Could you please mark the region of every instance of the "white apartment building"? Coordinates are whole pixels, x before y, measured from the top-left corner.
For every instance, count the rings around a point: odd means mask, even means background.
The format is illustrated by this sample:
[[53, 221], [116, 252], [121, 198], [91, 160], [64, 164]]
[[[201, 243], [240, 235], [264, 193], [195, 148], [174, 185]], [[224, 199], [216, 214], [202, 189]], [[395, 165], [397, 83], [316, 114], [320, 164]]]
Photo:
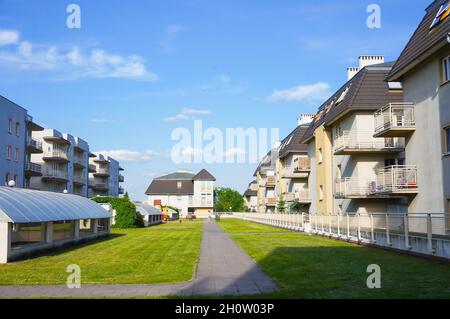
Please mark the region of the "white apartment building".
[[256, 177], [258, 186], [258, 213], [275, 213], [277, 204], [277, 198], [276, 189], [277, 183], [276, 172], [279, 150], [280, 144], [279, 142], [275, 144], [273, 149], [263, 158], [255, 172], [253, 177]]
[[42, 152], [42, 148], [40, 144], [31, 138], [31, 132], [36, 131], [43, 130], [43, 128], [33, 122], [33, 118], [29, 116], [27, 110], [5, 98], [0, 95], [0, 128], [2, 136], [0, 140], [0, 146], [1, 150], [0, 157], [0, 175], [5, 186], [11, 181], [14, 181], [17, 187], [24, 187], [29, 177], [35, 174], [40, 174], [40, 166], [29, 163], [30, 154], [36, 152]]
[[126, 193], [120, 183], [124, 182], [124, 176], [120, 173], [124, 170], [118, 161], [106, 155], [98, 153], [96, 154], [91, 154], [89, 161], [89, 197], [104, 196], [117, 197]]
[[258, 210], [258, 182], [255, 180], [248, 185], [248, 187], [243, 196], [244, 201], [244, 205], [248, 212], [257, 212]]
[[216, 180], [214, 176], [203, 168], [199, 173], [195, 174], [189, 171], [181, 171], [155, 178], [150, 185], [146, 192], [148, 196], [148, 203], [153, 206], [171, 206], [178, 209], [183, 217], [189, 213], [193, 213], [200, 218], [205, 218], [214, 211], [214, 185]]

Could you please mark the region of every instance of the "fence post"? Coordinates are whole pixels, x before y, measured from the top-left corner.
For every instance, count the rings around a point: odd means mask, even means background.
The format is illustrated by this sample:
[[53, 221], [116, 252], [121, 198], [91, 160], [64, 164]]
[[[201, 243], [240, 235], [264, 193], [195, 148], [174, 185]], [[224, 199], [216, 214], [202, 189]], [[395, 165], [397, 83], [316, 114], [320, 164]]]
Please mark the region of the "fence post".
[[337, 217], [337, 223], [338, 231], [338, 235], [339, 239], [341, 237], [340, 228], [340, 214], [338, 214]]
[[392, 245], [390, 237], [390, 225], [389, 214], [386, 214], [386, 232], [387, 244], [388, 246], [392, 246]]
[[321, 231], [323, 235], [324, 233], [324, 215], [321, 215]]
[[435, 253], [435, 251], [433, 247], [433, 243], [432, 238], [433, 238], [432, 231], [432, 218], [431, 214], [428, 214], [427, 217], [427, 237], [428, 247], [428, 251], [433, 254]]
[[301, 213], [301, 230], [304, 231], [305, 230], [304, 223], [304, 213]]
[[371, 239], [372, 243], [376, 243], [374, 229], [374, 223], [373, 214], [370, 214], [370, 218], [371, 232]]
[[351, 238], [350, 233], [350, 218], [348, 214], [346, 215], [347, 219], [347, 238], [349, 239]]
[[332, 237], [332, 215], [330, 215], [329, 218], [329, 232]]
[[361, 214], [359, 213], [357, 214], [358, 218], [357, 216], [358, 232], [358, 240], [359, 242], [362, 241], [361, 232]]
[[406, 249], [411, 249], [410, 243], [409, 240], [409, 223], [408, 214], [405, 214], [404, 216], [404, 220], [405, 238], [405, 245]]

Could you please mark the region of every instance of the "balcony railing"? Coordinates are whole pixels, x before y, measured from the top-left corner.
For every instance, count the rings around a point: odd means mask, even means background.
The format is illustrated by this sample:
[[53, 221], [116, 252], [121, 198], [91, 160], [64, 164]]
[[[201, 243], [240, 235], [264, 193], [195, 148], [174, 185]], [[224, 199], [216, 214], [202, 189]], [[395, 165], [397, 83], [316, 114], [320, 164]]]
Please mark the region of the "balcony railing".
[[73, 160], [74, 165], [85, 167], [86, 163], [85, 165], [85, 160], [81, 157], [75, 156]]
[[68, 160], [68, 156], [67, 152], [63, 151], [46, 151], [48, 152], [44, 152], [43, 158], [47, 160], [62, 160], [66, 161]]
[[67, 171], [63, 170], [44, 169], [42, 175], [43, 178], [48, 179], [67, 180], [68, 180], [68, 175]]
[[334, 151], [336, 155], [349, 155], [353, 153], [370, 152], [399, 152], [404, 150], [405, 146], [405, 140], [402, 138], [373, 138], [373, 132], [351, 131], [344, 131], [343, 134], [335, 138], [334, 143]]
[[302, 191], [297, 191], [295, 194], [295, 200], [299, 201], [301, 203], [311, 203], [312, 200], [310, 191], [308, 190], [300, 190]]
[[40, 175], [42, 174], [42, 165], [30, 162], [27, 162], [26, 165], [26, 171], [33, 174]]
[[73, 180], [74, 183], [81, 184], [86, 184], [87, 179], [88, 178], [82, 175], [74, 175]]
[[375, 136], [380, 137], [395, 137], [406, 136], [415, 130], [416, 125], [415, 120], [414, 103], [392, 103], [385, 106], [379, 110], [374, 114], [375, 122]]
[[302, 173], [303, 172], [310, 172], [311, 170], [311, 162], [309, 158], [300, 157], [296, 159], [295, 158], [294, 163], [295, 163], [294, 172]]
[[96, 171], [96, 165], [92, 164], [89, 164], [89, 168], [88, 166], [89, 169], [89, 173], [95, 173]]
[[357, 177], [349, 177], [336, 180], [336, 186], [335, 193], [336, 197], [346, 198], [359, 197], [364, 197], [368, 196], [371, 192], [369, 183], [363, 181]]
[[33, 152], [42, 153], [43, 149], [42, 142], [30, 137], [28, 137], [27, 140], [27, 146], [29, 150]]
[[90, 187], [95, 190], [104, 191], [110, 190], [109, 189], [109, 185], [105, 183], [100, 183], [93, 181], [89, 181], [89, 187]]
[[376, 191], [380, 193], [390, 193], [394, 194], [398, 193], [402, 194], [413, 194], [417, 193], [419, 189], [418, 184], [418, 172], [416, 166], [391, 166], [380, 169], [377, 175], [377, 180]]
[[123, 183], [125, 180], [124, 176], [123, 175], [119, 175], [119, 182]]
[[122, 195], [125, 193], [125, 192], [124, 188], [120, 187], [119, 188], [119, 194]]
[[268, 176], [266, 180], [266, 187], [275, 187], [276, 183], [276, 179], [275, 176]]
[[96, 175], [103, 175], [105, 176], [110, 174], [110, 172], [109, 168], [97, 168], [95, 173], [93, 174]]
[[283, 193], [283, 199], [287, 202], [291, 202], [295, 201], [295, 194], [293, 193]]
[[266, 200], [266, 205], [268, 206], [272, 206], [272, 207], [276, 206], [277, 200], [275, 197], [267, 197]]

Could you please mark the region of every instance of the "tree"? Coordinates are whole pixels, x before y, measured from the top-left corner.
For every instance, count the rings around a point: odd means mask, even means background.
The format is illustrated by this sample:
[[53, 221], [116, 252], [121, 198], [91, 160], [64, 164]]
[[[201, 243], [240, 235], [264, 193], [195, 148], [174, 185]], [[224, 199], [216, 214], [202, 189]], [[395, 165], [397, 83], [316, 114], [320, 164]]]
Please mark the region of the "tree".
[[128, 198], [104, 197], [96, 197], [92, 199], [92, 200], [98, 203], [109, 203], [116, 212], [115, 221], [115, 225], [112, 227], [119, 228], [137, 228], [144, 227], [144, 222], [142, 216], [136, 211], [136, 207]]
[[303, 205], [297, 200], [293, 202], [290, 207], [291, 211], [296, 213], [300, 213], [303, 209]]
[[244, 212], [244, 201], [242, 195], [237, 191], [230, 188], [217, 188], [215, 191], [215, 210], [219, 212]]
[[280, 194], [277, 206], [277, 210], [282, 213], [284, 213], [286, 209], [286, 203], [282, 194], [281, 196]]

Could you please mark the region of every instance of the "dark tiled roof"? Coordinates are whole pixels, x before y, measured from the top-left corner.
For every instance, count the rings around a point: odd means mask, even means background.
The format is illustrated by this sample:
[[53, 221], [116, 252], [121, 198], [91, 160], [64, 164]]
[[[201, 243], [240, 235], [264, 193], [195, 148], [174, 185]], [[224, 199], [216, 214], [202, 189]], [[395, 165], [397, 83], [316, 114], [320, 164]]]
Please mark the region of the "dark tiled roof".
[[[194, 185], [192, 180], [161, 180], [155, 179], [151, 184], [147, 190], [145, 194], [148, 195], [194, 195]], [[182, 182], [182, 187], [178, 189], [178, 182]]]
[[441, 6], [447, 0], [435, 0], [426, 10], [426, 14], [419, 26], [409, 41], [389, 75], [389, 80], [394, 81], [398, 80], [402, 75], [419, 63], [432, 54], [438, 49], [445, 46], [450, 46], [446, 39], [447, 39], [447, 35], [450, 31], [450, 17], [448, 17], [438, 25], [431, 29], [430, 28]]
[[257, 195], [257, 191], [251, 190], [252, 189], [247, 189], [245, 193], [244, 192], [244, 197], [258, 196]]
[[175, 172], [177, 173], [173, 173], [156, 178], [155, 180], [192, 180], [195, 175], [191, 173], [179, 172]]
[[216, 178], [210, 173], [207, 170], [203, 169], [198, 174], [193, 177], [193, 180], [206, 181], [216, 181]]
[[304, 135], [308, 128], [308, 126], [303, 125], [299, 126], [292, 132], [281, 142], [281, 146], [279, 152], [279, 158], [283, 158], [291, 153], [302, 152], [307, 152], [308, 148], [307, 144], [301, 143]]
[[[315, 130], [322, 125], [330, 125], [336, 120], [348, 112], [360, 110], [375, 111], [387, 104], [393, 102], [399, 102], [403, 101], [403, 94], [396, 92], [390, 92], [388, 84], [385, 80], [392, 67], [393, 63], [385, 63], [366, 67], [359, 72], [349, 81], [343, 86], [329, 99], [321, 106], [313, 122], [308, 128], [304, 135], [302, 142], [304, 143], [310, 140], [313, 136]], [[341, 103], [335, 104], [339, 99], [341, 99]], [[346, 90], [345, 96], [342, 96]]]

